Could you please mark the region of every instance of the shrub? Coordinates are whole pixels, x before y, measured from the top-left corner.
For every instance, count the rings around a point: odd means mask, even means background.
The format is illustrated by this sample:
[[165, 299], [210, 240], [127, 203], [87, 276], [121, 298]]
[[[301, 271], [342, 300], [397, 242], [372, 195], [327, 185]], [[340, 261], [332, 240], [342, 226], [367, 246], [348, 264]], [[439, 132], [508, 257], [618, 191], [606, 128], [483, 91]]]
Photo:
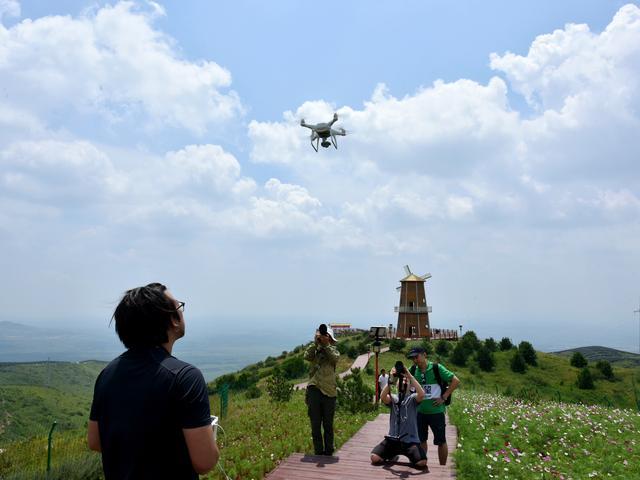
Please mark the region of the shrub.
[[354, 346], [350, 346], [347, 351], [347, 356], [352, 359], [353, 359], [357, 358], [359, 354], [357, 348]]
[[286, 379], [292, 379], [300, 377], [307, 373], [307, 368], [304, 361], [302, 357], [298, 356], [294, 356], [287, 359], [283, 362], [281, 366], [283, 374]]
[[260, 388], [255, 384], [253, 385], [252, 385], [246, 390], [245, 395], [247, 399], [254, 399], [259, 398], [262, 394], [262, 392]]
[[337, 399], [337, 408], [349, 411], [350, 413], [365, 412], [372, 411], [375, 407], [372, 401], [374, 394], [374, 389], [365, 384], [361, 374], [360, 369], [355, 369], [342, 380], [338, 380], [337, 388], [338, 392]]
[[459, 343], [461, 343], [465, 349], [470, 354], [476, 351], [480, 348], [481, 344], [477, 336], [473, 330], [468, 330], [462, 337]]
[[484, 346], [489, 349], [490, 352], [494, 352], [498, 350], [498, 344], [491, 336], [484, 341]]
[[493, 356], [492, 351], [486, 346], [481, 347], [477, 355], [477, 359], [480, 369], [487, 372], [492, 371], [495, 367], [495, 360]]
[[594, 385], [593, 378], [589, 369], [590, 368], [584, 367], [579, 373], [577, 379], [577, 385], [579, 389], [595, 389]]
[[403, 351], [406, 347], [406, 341], [402, 338], [393, 338], [390, 342], [389, 347], [390, 351], [395, 352], [403, 352]]
[[435, 350], [438, 355], [444, 356], [448, 356], [450, 351], [451, 351], [451, 345], [448, 341], [440, 339], [436, 344]]
[[513, 345], [510, 339], [506, 337], [503, 337], [499, 343], [499, 347], [501, 351], [507, 351], [512, 349]]
[[421, 341], [420, 347], [424, 348], [427, 355], [433, 354], [434, 350], [433, 344], [429, 339], [425, 338]]
[[537, 356], [535, 351], [531, 343], [526, 341], [523, 341], [519, 343], [518, 349], [522, 355], [523, 358], [526, 363], [533, 366], [537, 366]]
[[338, 342], [336, 346], [336, 347], [338, 351], [341, 355], [347, 354], [348, 349], [349, 347], [347, 343], [343, 342]]
[[359, 354], [363, 354], [369, 352], [370, 346], [369, 342], [365, 340], [362, 341], [357, 344], [357, 349]]
[[276, 364], [276, 358], [272, 357], [274, 356], [269, 356], [264, 360], [264, 364], [267, 368]]
[[596, 363], [596, 368], [602, 373], [605, 378], [609, 380], [613, 380], [614, 379], [614, 375], [613, 370], [611, 365], [608, 361], [604, 360], [601, 360]]
[[458, 342], [453, 350], [451, 357], [451, 362], [456, 365], [461, 366], [465, 366], [467, 361], [468, 353], [464, 346], [461, 342]]
[[283, 373], [279, 367], [275, 367], [272, 376], [267, 379], [267, 393], [269, 394], [271, 401], [284, 403], [290, 401], [293, 391], [293, 385], [286, 380]]
[[519, 373], [523, 373], [527, 370], [527, 365], [520, 351], [516, 350], [514, 353], [510, 363], [510, 367], [513, 372]]
[[570, 365], [574, 367], [581, 368], [585, 367], [589, 364], [588, 363], [585, 357], [579, 352], [574, 352], [570, 360]]

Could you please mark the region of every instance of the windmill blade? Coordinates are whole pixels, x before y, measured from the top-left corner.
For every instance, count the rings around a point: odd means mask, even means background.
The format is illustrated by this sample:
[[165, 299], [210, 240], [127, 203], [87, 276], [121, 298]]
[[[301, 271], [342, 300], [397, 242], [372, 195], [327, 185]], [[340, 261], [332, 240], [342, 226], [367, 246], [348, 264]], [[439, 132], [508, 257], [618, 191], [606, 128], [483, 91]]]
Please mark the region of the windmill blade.
[[426, 280], [432, 277], [433, 276], [429, 273], [425, 273], [427, 274], [423, 275], [420, 277], [422, 280]]
[[412, 274], [412, 273], [408, 265], [405, 265], [404, 268], [405, 273], [407, 276]]
[[399, 286], [397, 287], [396, 288], [397, 291], [401, 291], [401, 286]]

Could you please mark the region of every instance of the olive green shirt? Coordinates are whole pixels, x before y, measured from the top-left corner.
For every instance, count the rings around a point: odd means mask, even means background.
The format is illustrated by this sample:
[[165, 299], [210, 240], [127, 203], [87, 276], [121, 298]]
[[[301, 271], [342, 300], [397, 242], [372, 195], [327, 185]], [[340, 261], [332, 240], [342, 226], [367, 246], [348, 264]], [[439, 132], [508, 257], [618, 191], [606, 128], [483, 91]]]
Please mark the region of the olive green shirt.
[[314, 343], [305, 350], [304, 359], [311, 362], [309, 374], [310, 378], [308, 386], [314, 385], [324, 394], [330, 397], [336, 397], [337, 393], [336, 386], [336, 366], [340, 354], [334, 345], [322, 346]]

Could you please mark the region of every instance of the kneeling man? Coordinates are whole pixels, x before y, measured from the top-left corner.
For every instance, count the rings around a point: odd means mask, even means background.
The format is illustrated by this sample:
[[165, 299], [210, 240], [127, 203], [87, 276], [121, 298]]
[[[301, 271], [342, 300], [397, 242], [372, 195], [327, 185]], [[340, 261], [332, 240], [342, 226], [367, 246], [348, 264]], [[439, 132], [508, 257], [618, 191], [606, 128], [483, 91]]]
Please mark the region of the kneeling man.
[[[417, 425], [417, 407], [424, 397], [424, 391], [409, 371], [405, 369], [401, 362], [397, 362], [395, 367], [391, 369], [389, 381], [381, 393], [381, 401], [391, 409], [389, 433], [382, 442], [371, 451], [371, 464], [379, 464], [386, 460], [395, 461], [395, 457], [402, 455], [406, 456], [414, 467], [422, 469], [427, 469], [427, 461], [426, 454], [420, 444]], [[397, 383], [398, 394], [390, 394], [390, 388]], [[415, 389], [415, 393], [408, 393], [409, 384]]]

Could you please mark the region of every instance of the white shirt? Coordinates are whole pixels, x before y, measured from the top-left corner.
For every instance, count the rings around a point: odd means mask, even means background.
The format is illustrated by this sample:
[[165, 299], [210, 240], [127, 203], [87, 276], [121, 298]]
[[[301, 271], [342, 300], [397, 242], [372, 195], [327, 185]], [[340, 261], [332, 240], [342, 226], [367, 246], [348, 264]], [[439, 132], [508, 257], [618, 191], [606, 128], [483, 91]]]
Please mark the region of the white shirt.
[[388, 382], [388, 376], [382, 374], [378, 377], [378, 381], [380, 386], [380, 390], [384, 389], [386, 386]]

